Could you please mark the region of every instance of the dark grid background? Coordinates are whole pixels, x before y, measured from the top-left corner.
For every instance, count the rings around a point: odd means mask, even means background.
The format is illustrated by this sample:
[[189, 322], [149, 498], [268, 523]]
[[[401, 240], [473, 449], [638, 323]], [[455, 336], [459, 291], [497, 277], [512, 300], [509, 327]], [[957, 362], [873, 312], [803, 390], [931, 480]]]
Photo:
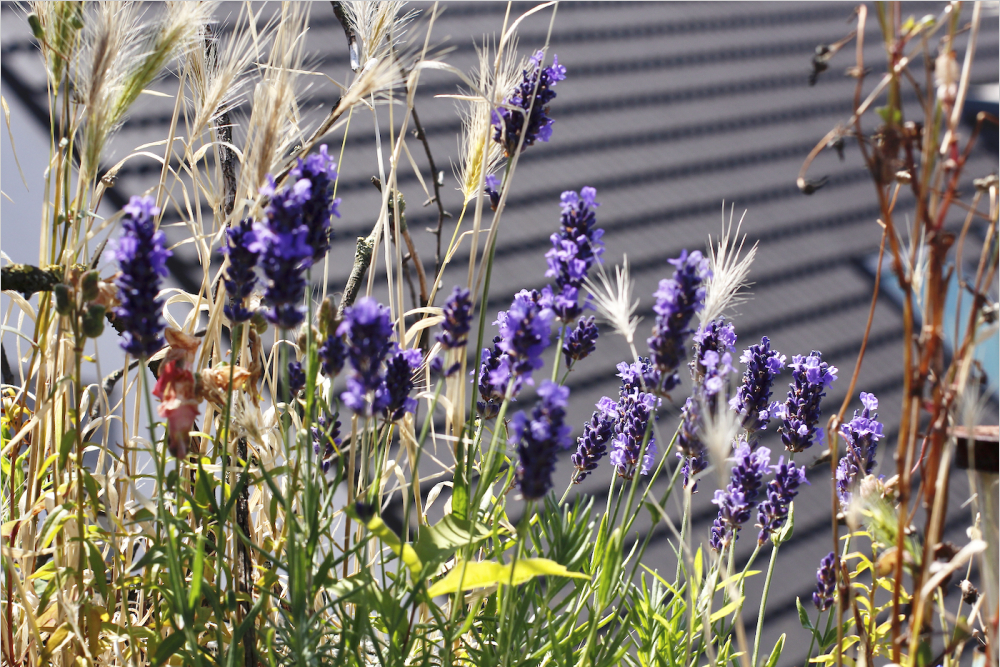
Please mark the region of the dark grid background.
[[[806, 84], [815, 45], [835, 41], [851, 30], [852, 3], [626, 3], [561, 3], [550, 45], [569, 72], [551, 109], [556, 122], [552, 142], [528, 149], [520, 162], [501, 226], [489, 310], [503, 309], [518, 289], [543, 287], [548, 237], [558, 224], [558, 198], [562, 190], [596, 186], [609, 264], [628, 254], [644, 319], [636, 339], [641, 354], [650, 324], [652, 295], [659, 280], [670, 275], [666, 261], [685, 248], [703, 248], [708, 234], [718, 234], [723, 201], [735, 204], [737, 218], [747, 208], [744, 232], [760, 245], [752, 272], [753, 296], [735, 319], [741, 349], [765, 335], [788, 357], [817, 349], [842, 372], [826, 400], [827, 415], [842, 402], [867, 320], [873, 277], [864, 260], [876, 252], [880, 234], [875, 193], [855, 145], [848, 141], [843, 162], [828, 150], [815, 161], [810, 175], [829, 175], [827, 186], [809, 198], [799, 192], [794, 181], [802, 160], [820, 137], [851, 114], [854, 82], [842, 74], [853, 62], [853, 44], [834, 60], [815, 88]], [[795, 596], [808, 602], [818, 561], [829, 549], [829, 472], [822, 466], [810, 470], [810, 486], [799, 496], [794, 539], [783, 549], [770, 599], [762, 651], [768, 651], [781, 632], [789, 633], [782, 665], [801, 664], [807, 642], [795, 615]], [[354, 238], [369, 234], [380, 201], [368, 178], [377, 173], [370, 113], [355, 113], [340, 170], [341, 219], [331, 257], [329, 290], [341, 290], [353, 260]], [[895, 441], [902, 384], [902, 316], [889, 297], [880, 299], [858, 388], [879, 395], [890, 449]], [[455, 92], [454, 78], [439, 73], [423, 73], [417, 105], [439, 169], [446, 170], [445, 207], [457, 216], [461, 201], [447, 165], [456, 158], [458, 122], [452, 102], [431, 95]], [[435, 43], [454, 48], [446, 60], [465, 71], [476, 63], [471, 39], [499, 32], [506, 6], [498, 3], [450, 3], [434, 27]], [[567, 381], [572, 390], [571, 423], [582, 426], [600, 395], [616, 395], [615, 363], [630, 356], [625, 344], [604, 329], [597, 354], [579, 365]], [[7, 24], [0, 53], [3, 80], [46, 127], [44, 78], [26, 25], [12, 30]], [[349, 78], [346, 41], [326, 3], [315, 3], [307, 45], [313, 67], [341, 81]], [[137, 145], [166, 135], [173, 100], [144, 97], [116, 141], [112, 164]], [[437, 222], [433, 208], [419, 209], [424, 194], [406, 165], [398, 181], [409, 202], [408, 221], [430, 273], [433, 254], [431, 235], [419, 231]], [[998, 28], [996, 10], [985, 11], [971, 83], [997, 83]], [[108, 197], [116, 206], [157, 181], [159, 164], [136, 160], [124, 169]], [[948, 517], [953, 542], [965, 543], [967, 479], [955, 474]], [[544, 43], [550, 14], [542, 12], [521, 24], [520, 50], [527, 54]], [[338, 99], [336, 89], [317, 78], [302, 98], [314, 119]], [[651, 567], [673, 569], [667, 527], [658, 524], [646, 561]], [[695, 535], [705, 536], [715, 508], [708, 504], [715, 478], [708, 477], [695, 501]], [[976, 151], [966, 170], [969, 180], [997, 170], [996, 146]], [[884, 56], [872, 10], [866, 39], [866, 62], [878, 73]], [[181, 248], [173, 267], [173, 279], [191, 289], [199, 274]], [[464, 280], [468, 254], [459, 252], [444, 280], [445, 290]], [[748, 584], [746, 620], [751, 638], [762, 576]], [[611, 472], [605, 466], [581, 488], [604, 499]], [[905, 5], [904, 15], [937, 12], [938, 5]], [[572, 468], [566, 455], [560, 464], [557, 486], [560, 492]], [[665, 432], [673, 432], [677, 409], [669, 408], [660, 422]], [[751, 551], [754, 531], [748, 529], [739, 544], [744, 558]], [[411, 151], [429, 179], [420, 143], [411, 140]], [[2, 19], [20, 21], [9, 3], [3, 3]], [[385, 143], [389, 133], [385, 107], [378, 110]], [[983, 421], [997, 423], [997, 405], [993, 400]], [[168, 78], [155, 87], [172, 94], [177, 84]], [[891, 456], [884, 449], [879, 462], [891, 474]], [[896, 215], [901, 221], [913, 207], [904, 200]], [[328, 137], [333, 153], [343, 136]], [[866, 94], [878, 80], [872, 75], [866, 84]], [[766, 568], [767, 550], [756, 565]]]

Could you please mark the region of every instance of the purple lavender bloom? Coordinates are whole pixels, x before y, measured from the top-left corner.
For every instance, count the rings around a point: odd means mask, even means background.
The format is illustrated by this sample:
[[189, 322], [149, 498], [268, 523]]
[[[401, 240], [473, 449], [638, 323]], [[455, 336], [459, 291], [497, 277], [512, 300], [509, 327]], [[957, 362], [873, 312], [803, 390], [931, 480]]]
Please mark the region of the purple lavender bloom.
[[342, 370], [345, 364], [347, 356], [347, 348], [344, 342], [343, 336], [335, 333], [331, 333], [318, 348], [318, 356], [321, 363], [321, 372], [327, 377], [332, 379], [338, 375]]
[[444, 359], [439, 355], [432, 358], [429, 362], [428, 367], [432, 378], [440, 378], [444, 373]]
[[681, 466], [681, 472], [683, 479], [683, 485], [685, 489], [691, 483], [691, 493], [696, 493], [698, 489], [698, 481], [695, 479], [692, 485], [691, 480], [708, 467], [707, 455], [704, 450], [692, 456], [686, 457], [679, 453], [675, 456], [682, 461]]
[[739, 360], [747, 366], [741, 385], [730, 402], [730, 407], [740, 414], [742, 425], [749, 437], [758, 431], [766, 429], [771, 416], [775, 411], [778, 404], [769, 403], [773, 381], [785, 365], [786, 357], [771, 349], [769, 340], [765, 335], [759, 344], [748, 347], [743, 353]]
[[303, 222], [304, 209], [311, 198], [311, 183], [306, 179], [299, 180], [291, 187], [277, 190], [273, 177], [268, 176], [268, 182], [261, 190], [261, 194], [269, 198], [269, 204], [265, 210], [267, 221], [255, 224], [255, 230], [262, 247], [260, 262], [268, 282], [263, 301], [270, 306], [266, 314], [267, 320], [283, 329], [293, 329], [304, 321], [304, 309], [302, 305], [306, 284], [304, 273], [312, 264], [313, 249], [309, 245], [310, 229]]
[[567, 369], [571, 369], [574, 363], [587, 357], [596, 350], [596, 341], [599, 335], [598, 328], [595, 323], [595, 318], [592, 316], [578, 321], [576, 326], [565, 338], [562, 349], [566, 362]]
[[826, 611], [833, 603], [835, 598], [836, 576], [835, 570], [837, 559], [834, 552], [831, 552], [821, 560], [821, 564], [817, 571], [817, 591], [813, 593], [813, 602], [819, 611]]
[[767, 499], [760, 506], [758, 510], [758, 521], [757, 526], [761, 528], [758, 538], [758, 544], [763, 545], [770, 534], [776, 534], [781, 527], [785, 525], [789, 511], [789, 506], [798, 493], [799, 486], [804, 483], [808, 484], [804, 467], [798, 467], [791, 461], [785, 463], [783, 455], [773, 467], [776, 476], [767, 486]]
[[499, 204], [500, 196], [500, 185], [499, 181], [495, 175], [489, 173], [484, 180], [484, 192], [489, 197], [491, 210], [495, 212]]
[[296, 361], [288, 361], [288, 373], [289, 395], [293, 398], [297, 396], [306, 386], [306, 377], [300, 362]]
[[498, 318], [495, 322], [498, 326], [501, 339], [498, 346], [508, 357], [506, 367], [494, 372], [493, 382], [498, 384], [510, 374], [517, 377], [532, 385], [531, 373], [543, 365], [542, 353], [548, 345], [551, 333], [551, 325], [554, 315], [552, 309], [540, 307], [536, 302], [532, 293], [527, 290], [523, 290], [516, 295], [509, 310], [498, 313]]
[[567, 448], [571, 444], [570, 435], [572, 428], [564, 424], [565, 410], [569, 395], [569, 389], [547, 380], [538, 387], [538, 394], [541, 400], [534, 409], [530, 420], [520, 410], [512, 419], [510, 429], [510, 443], [516, 445], [519, 457], [519, 462], [515, 472], [518, 485], [525, 500], [539, 500], [552, 488], [552, 476], [559, 450]]
[[651, 428], [650, 421], [658, 404], [658, 399], [651, 393], [634, 391], [619, 398], [617, 405], [618, 418], [615, 424], [615, 434], [610, 461], [615, 468], [618, 475], [628, 480], [632, 479], [641, 458], [642, 462], [640, 474], [648, 474], [652, 461], [657, 451], [654, 437], [650, 434], [645, 451], [643, 447], [647, 431]]
[[340, 398], [356, 413], [367, 413], [366, 395], [373, 391], [372, 410], [376, 412], [386, 407], [388, 402], [380, 366], [392, 347], [391, 339], [393, 328], [389, 311], [371, 297], [362, 297], [352, 306], [345, 309], [344, 319], [337, 329], [336, 335], [348, 337], [347, 356], [354, 371], [347, 384], [347, 390]]
[[328, 153], [327, 145], [321, 145], [319, 152], [297, 160], [297, 165], [290, 173], [299, 182], [306, 179], [310, 184], [311, 195], [302, 206], [302, 222], [307, 228], [306, 243], [312, 250], [312, 263], [320, 262], [329, 251], [331, 236], [331, 221], [333, 216], [340, 217], [338, 207], [341, 200], [332, 196], [335, 181], [337, 177], [336, 164]]
[[684, 340], [690, 332], [689, 323], [694, 314], [702, 308], [705, 292], [704, 283], [711, 275], [707, 261], [698, 250], [689, 255], [685, 249], [678, 258], [668, 261], [676, 267], [673, 278], [661, 280], [658, 289], [654, 294], [657, 300], [654, 308], [656, 318], [652, 336], [647, 341], [654, 364], [663, 375], [663, 385], [658, 388], [666, 393], [678, 385], [680, 380], [677, 370], [685, 350]]
[[444, 320], [441, 325], [443, 331], [436, 337], [444, 349], [457, 349], [465, 346], [470, 327], [472, 305], [469, 290], [456, 286], [452, 293], [443, 306], [443, 312]]
[[733, 371], [731, 353], [735, 351], [736, 334], [732, 323], [725, 322], [724, 318], [719, 318], [699, 328], [693, 336], [696, 354], [690, 365], [693, 383], [705, 385], [705, 395], [714, 396], [722, 390], [725, 376]]
[[583, 434], [577, 439], [577, 451], [570, 457], [576, 469], [573, 479], [573, 484], [579, 484], [595, 469], [606, 453], [608, 445], [615, 433], [615, 422], [617, 418], [617, 404], [608, 397], [603, 397], [596, 406], [598, 410], [594, 412], [591, 419], [585, 424]]
[[126, 214], [122, 220], [123, 231], [114, 254], [121, 270], [115, 280], [120, 304], [114, 310], [115, 317], [123, 329], [121, 347], [127, 353], [138, 358], [148, 358], [161, 349], [164, 344], [162, 333], [165, 325], [160, 316], [165, 301], [157, 296], [160, 289], [160, 278], [168, 275], [166, 260], [173, 254], [165, 246], [166, 238], [163, 232], [156, 229], [155, 218], [160, 212], [151, 196], [143, 198], [133, 196], [123, 210]]
[[325, 475], [329, 473], [341, 442], [340, 434], [341, 422], [337, 419], [336, 415], [320, 414], [311, 430], [315, 455], [320, 458], [321, 467]]
[[398, 350], [390, 356], [386, 363], [385, 386], [388, 397], [388, 404], [386, 408], [386, 417], [391, 421], [396, 421], [400, 419], [408, 412], [413, 412], [417, 404], [416, 400], [409, 395], [414, 386], [414, 376], [422, 361], [421, 350], [411, 349], [406, 350]]
[[741, 440], [734, 454], [735, 464], [732, 470], [730, 482], [725, 490], [717, 490], [712, 502], [719, 507], [719, 513], [711, 529], [710, 546], [720, 552], [737, 540], [743, 524], [750, 519], [763, 478], [769, 467], [771, 450], [762, 447], [754, 450], [746, 442]]
[[653, 392], [660, 383], [660, 372], [653, 367], [648, 357], [639, 357], [637, 362], [630, 364], [626, 362], [620, 362], [616, 367], [619, 372], [617, 376], [623, 380], [619, 392], [620, 398], [635, 391]]
[[860, 478], [872, 473], [876, 463], [875, 454], [878, 442], [883, 436], [883, 426], [877, 419], [878, 399], [872, 394], [861, 391], [860, 398], [864, 408], [861, 412], [855, 410], [853, 419], [848, 423], [841, 426], [840, 432], [847, 444], [845, 456], [840, 460], [836, 473], [837, 491], [842, 509], [848, 508], [853, 496], [853, 488]]
[[[695, 476], [707, 468], [707, 453], [700, 436], [701, 422], [701, 407], [696, 396], [690, 396], [686, 400], [681, 412], [680, 425], [676, 441], [677, 457], [682, 460], [683, 487], [687, 488]], [[697, 493], [697, 480], [691, 487], [691, 493]]]
[[228, 256], [229, 264], [225, 271], [224, 285], [231, 302], [224, 307], [225, 315], [234, 323], [242, 323], [250, 320], [253, 314], [245, 308], [244, 301], [253, 291], [257, 279], [254, 270], [262, 247], [254, 230], [253, 221], [249, 216], [226, 230], [227, 242], [222, 251]]
[[[502, 340], [500, 336], [495, 336], [491, 347], [487, 347], [482, 350], [478, 389], [482, 400], [477, 402], [477, 410], [484, 420], [494, 419], [498, 415], [500, 406], [505, 397], [509, 376], [509, 365], [507, 355], [500, 350], [499, 345]], [[520, 387], [520, 380], [515, 377], [512, 392], [516, 394]]]
[[553, 86], [566, 78], [566, 68], [558, 64], [558, 56], [553, 56], [553, 65], [542, 68], [544, 51], [540, 50], [531, 57], [529, 66], [522, 73], [522, 79], [511, 94], [505, 101], [506, 105], [516, 109], [500, 108], [493, 112], [492, 123], [495, 129], [494, 140], [503, 146], [507, 157], [513, 156], [517, 151], [522, 132], [524, 133], [522, 151], [539, 140], [547, 143], [551, 137], [553, 120], [548, 116], [548, 105], [556, 96]]
[[793, 378], [787, 400], [775, 413], [784, 421], [778, 429], [785, 447], [792, 452], [800, 452], [810, 447], [814, 441], [822, 439], [823, 429], [817, 426], [821, 415], [820, 400], [825, 394], [824, 390], [836, 380], [838, 369], [823, 362], [819, 352], [813, 351], [807, 358], [800, 355], [794, 356], [791, 365]]
[[579, 194], [573, 191], [563, 192], [561, 198], [562, 212], [560, 222], [560, 231], [551, 235], [552, 248], [546, 254], [548, 268], [546, 276], [555, 278], [560, 295], [554, 308], [560, 320], [567, 323], [576, 319], [587, 305], [581, 307], [578, 303], [578, 292], [593, 264], [599, 260], [605, 249], [602, 240], [603, 230], [595, 228], [596, 220], [594, 210], [599, 204], [595, 201], [596, 191], [593, 187], [584, 187]]

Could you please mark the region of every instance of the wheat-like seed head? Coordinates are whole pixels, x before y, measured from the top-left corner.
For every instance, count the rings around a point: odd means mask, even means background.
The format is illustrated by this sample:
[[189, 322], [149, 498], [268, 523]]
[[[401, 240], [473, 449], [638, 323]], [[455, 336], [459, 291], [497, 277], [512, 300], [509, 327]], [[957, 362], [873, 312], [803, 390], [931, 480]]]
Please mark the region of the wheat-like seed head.
[[261, 49], [270, 42], [277, 27], [273, 18], [264, 25], [251, 32], [245, 25], [255, 18], [245, 9], [239, 18], [236, 28], [224, 36], [208, 28], [204, 34], [205, 48], [191, 49], [188, 60], [186, 74], [193, 93], [193, 120], [188, 129], [192, 138], [198, 135], [219, 116], [235, 107], [243, 97], [248, 83], [247, 73], [253, 62], [261, 57]]
[[616, 274], [614, 285], [606, 272], [603, 263], [597, 263], [599, 283], [589, 276], [585, 279], [585, 285], [594, 299], [597, 311], [601, 318], [613, 326], [616, 332], [625, 338], [630, 345], [634, 342], [634, 336], [638, 323], [642, 319], [634, 315], [640, 300], [632, 300], [633, 288], [627, 256], [623, 256], [623, 265], [615, 267]]
[[491, 49], [484, 38], [483, 47], [476, 47], [479, 61], [478, 69], [472, 72], [470, 78], [478, 83], [479, 89], [489, 99], [483, 99], [470, 92], [468, 96], [478, 98], [463, 101], [459, 108], [462, 124], [459, 145], [460, 162], [456, 174], [464, 200], [468, 202], [477, 196], [483, 177], [484, 150], [486, 154], [485, 176], [497, 172], [503, 163], [504, 155], [502, 146], [492, 140], [490, 127], [492, 110], [514, 86], [525, 64], [516, 55], [516, 39], [509, 42], [498, 66], [495, 70], [495, 57], [491, 55]]
[[185, 56], [192, 49], [200, 46], [200, 36], [211, 15], [214, 3], [167, 2], [159, 17], [147, 24], [141, 26], [135, 3], [101, 2], [95, 16], [87, 17], [82, 49], [83, 55], [75, 81], [78, 94], [85, 105], [81, 171], [89, 178], [95, 175], [107, 142], [124, 121], [129, 109], [139, 96], [164, 70], [174, 59]]
[[[727, 401], [718, 400], [713, 411], [706, 403], [702, 402], [700, 413], [702, 417], [702, 440], [709, 455], [709, 459], [716, 469], [720, 482], [720, 487], [724, 487], [728, 481], [729, 469], [725, 461], [732, 456], [735, 443], [741, 428], [739, 416], [734, 410], [730, 409]], [[695, 400], [703, 401], [702, 397]]]
[[739, 259], [747, 236], [739, 236], [742, 223], [746, 213], [741, 217], [734, 235], [732, 229], [733, 219], [732, 208], [727, 226], [723, 203], [723, 230], [716, 244], [712, 244], [711, 235], [709, 239], [709, 264], [712, 275], [707, 284], [703, 310], [699, 314], [699, 321], [703, 324], [710, 322], [722, 315], [725, 311], [747, 300], [746, 294], [740, 292], [751, 284], [746, 280], [757, 249], [756, 242], [743, 259]]
[[290, 150], [300, 139], [299, 115], [296, 86], [304, 57], [304, 37], [307, 29], [308, 3], [287, 3], [283, 6], [267, 63], [262, 68], [261, 81], [255, 86], [244, 151], [244, 163], [240, 173], [237, 202], [243, 197], [255, 197], [267, 174], [276, 170]]
[[355, 70], [365, 67], [370, 60], [383, 60], [402, 44], [406, 26], [416, 17], [417, 12], [400, 13], [406, 3], [399, 1], [363, 1], [355, 0], [342, 3], [350, 29], [358, 36], [361, 43], [357, 45], [359, 59]]

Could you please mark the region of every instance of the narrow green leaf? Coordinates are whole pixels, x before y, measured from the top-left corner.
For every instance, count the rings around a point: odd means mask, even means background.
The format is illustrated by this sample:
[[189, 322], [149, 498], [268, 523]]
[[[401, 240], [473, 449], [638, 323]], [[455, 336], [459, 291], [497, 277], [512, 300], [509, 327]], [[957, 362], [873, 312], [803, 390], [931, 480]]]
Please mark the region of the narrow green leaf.
[[194, 609], [196, 604], [200, 599], [204, 568], [204, 559], [205, 553], [204, 534], [200, 532], [198, 534], [196, 547], [195, 560], [192, 570], [191, 586], [187, 601], [189, 609]]
[[781, 655], [786, 637], [784, 632], [777, 641], [764, 667], [775, 667], [776, 664]]
[[816, 631], [809, 618], [806, 610], [802, 604], [800, 598], [796, 597], [796, 606], [800, 623], [804, 629], [811, 630], [815, 635]]
[[422, 561], [411, 544], [401, 542], [400, 538], [387, 526], [378, 514], [373, 513], [368, 517], [364, 518], [360, 516], [357, 506], [347, 507], [348, 515], [363, 524], [398, 556], [414, 575], [419, 575], [423, 567]]
[[159, 644], [153, 657], [153, 664], [157, 666], [163, 664], [173, 656], [183, 645], [185, 641], [184, 633], [177, 631], [168, 636]]
[[59, 464], [60, 468], [64, 468], [69, 454], [76, 439], [76, 429], [71, 429], [62, 435], [59, 448]]
[[714, 613], [710, 617], [710, 622], [713, 623], [737, 611], [741, 608], [745, 597], [741, 595], [740, 597], [732, 601], [728, 604]]

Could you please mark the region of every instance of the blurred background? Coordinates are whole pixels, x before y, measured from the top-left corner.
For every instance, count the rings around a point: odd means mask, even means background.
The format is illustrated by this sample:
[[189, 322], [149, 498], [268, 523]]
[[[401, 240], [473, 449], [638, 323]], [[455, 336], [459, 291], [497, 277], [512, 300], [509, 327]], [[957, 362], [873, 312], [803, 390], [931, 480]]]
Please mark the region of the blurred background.
[[[817, 350], [841, 373], [825, 400], [824, 419], [840, 409], [861, 343], [872, 297], [881, 231], [874, 188], [853, 140], [823, 151], [810, 168], [810, 178], [826, 177], [826, 185], [807, 197], [794, 182], [806, 155], [829, 130], [850, 118], [855, 83], [844, 71], [855, 63], [853, 41], [810, 86], [815, 48], [840, 40], [855, 27], [853, 3], [735, 3], [569, 2], [558, 4], [549, 49], [568, 70], [550, 110], [555, 122], [552, 141], [529, 148], [520, 160], [501, 225], [488, 310], [505, 310], [516, 290], [544, 287], [549, 235], [558, 229], [560, 192], [595, 186], [609, 269], [628, 255], [643, 318], [636, 341], [642, 355], [652, 322], [652, 295], [659, 281], [673, 274], [666, 261], [686, 249], [705, 249], [709, 235], [716, 237], [732, 213], [751, 244], [760, 243], [751, 273], [752, 295], [735, 316], [738, 352], [768, 335], [774, 348], [790, 356]], [[49, 147], [45, 77], [22, 10], [5, 2], [0, 9], [0, 70], [21, 177], [7, 132], [2, 131], [2, 250], [11, 262], [38, 263], [39, 212]], [[809, 606], [819, 560], [830, 550], [830, 468], [824, 463], [810, 469], [808, 486], [797, 499], [794, 538], [782, 551], [768, 607], [764, 646], [768, 649], [782, 632], [789, 635], [781, 665], [801, 664], [808, 642], [795, 613], [796, 596]], [[372, 231], [381, 198], [369, 180], [379, 172], [373, 137], [377, 123], [385, 146], [392, 124], [398, 130], [402, 106], [355, 110], [346, 142], [341, 131], [326, 138], [332, 154], [343, 148], [338, 193], [342, 200], [329, 267], [328, 292], [342, 291], [353, 260], [356, 238]], [[886, 270], [857, 390], [877, 394], [887, 437], [878, 459], [882, 471], [891, 476], [902, 385], [902, 317], [892, 274]], [[422, 74], [416, 104], [438, 171], [443, 171], [442, 203], [449, 213], [444, 238], [449, 239], [463, 202], [451, 169], [457, 160], [459, 123], [454, 101], [434, 96], [458, 92], [454, 75], [429, 71]], [[302, 94], [303, 128], [315, 124], [339, 98], [334, 81], [351, 80], [346, 38], [328, 3], [314, 3], [306, 46], [310, 68], [325, 75], [308, 77]], [[474, 44], [499, 37], [508, 7], [505, 3], [445, 3], [432, 29], [432, 51], [465, 72], [477, 64]], [[572, 393], [569, 417], [578, 432], [602, 395], [617, 396], [616, 363], [631, 358], [626, 344], [604, 326], [596, 354], [576, 366], [567, 381]], [[985, 2], [968, 108], [998, 111], [998, 4]], [[145, 96], [115, 141], [108, 167], [142, 144], [166, 138], [173, 105], [171, 98]], [[434, 237], [424, 229], [437, 225], [437, 213], [408, 164], [401, 167], [399, 185], [408, 202], [407, 220], [424, 266], [433, 271]], [[106, 217], [157, 182], [161, 164], [142, 157], [127, 162], [99, 212]], [[964, 545], [971, 516], [965, 471], [954, 471], [947, 539]], [[998, 343], [995, 338], [982, 347], [984, 401], [978, 424], [997, 424]], [[998, 171], [996, 132], [983, 135], [966, 168], [965, 193], [973, 180]], [[651, 568], [672, 568], [674, 560], [667, 527], [646, 517], [638, 525], [655, 533], [645, 561]], [[521, 23], [518, 50], [526, 56], [544, 45], [552, 14], [546, 9]], [[171, 267], [173, 284], [195, 292], [202, 279], [191, 248], [179, 246]], [[705, 541], [716, 508], [708, 502], [719, 479], [711, 472], [695, 497], [695, 537]], [[865, 81], [865, 95], [876, 83], [885, 59], [873, 10], [866, 29], [865, 60], [875, 73]], [[113, 335], [106, 333], [99, 343], [101, 366], [90, 369], [92, 381], [112, 371], [123, 359]], [[578, 488], [602, 504], [612, 471], [605, 465]], [[468, 254], [465, 246], [444, 276], [443, 289], [465, 282]], [[660, 429], [672, 434], [687, 389], [680, 388], [662, 414]], [[903, 16], [940, 13], [943, 3], [903, 3]], [[418, 140], [407, 144], [426, 184], [433, 178]], [[2, 341], [12, 364], [28, 350], [6, 330]], [[422, 43], [427, 2], [407, 5], [422, 12], [410, 29], [416, 43]], [[556, 489], [561, 493], [573, 470], [568, 451], [558, 467]], [[238, 3], [223, 3], [216, 15], [223, 26], [240, 12]], [[5, 295], [0, 302], [5, 325], [17, 327], [16, 312]], [[745, 558], [752, 550], [756, 531], [748, 527], [738, 547]], [[239, 137], [250, 106], [243, 104], [231, 114]], [[759, 597], [762, 575], [748, 582], [747, 599]], [[981, 245], [986, 225], [976, 222], [970, 244]], [[905, 220], [913, 204], [902, 196], [896, 219]], [[176, 79], [157, 82], [155, 89], [172, 96]], [[177, 225], [167, 231], [175, 242], [190, 232]], [[745, 621], [754, 623], [758, 605], [747, 603]], [[774, 398], [783, 400], [787, 373], [777, 383]], [[950, 226], [959, 227], [965, 214], [953, 208]], [[968, 36], [963, 33], [956, 45], [961, 60]], [[765, 438], [777, 459], [781, 443]], [[905, 102], [915, 108], [916, 96], [907, 88]], [[513, 5], [511, 19], [530, 5]], [[530, 408], [533, 399], [525, 393], [520, 405]], [[861, 406], [855, 395], [847, 414]], [[372, 270], [385, 271], [381, 256]], [[806, 463], [820, 455], [806, 451]]]

